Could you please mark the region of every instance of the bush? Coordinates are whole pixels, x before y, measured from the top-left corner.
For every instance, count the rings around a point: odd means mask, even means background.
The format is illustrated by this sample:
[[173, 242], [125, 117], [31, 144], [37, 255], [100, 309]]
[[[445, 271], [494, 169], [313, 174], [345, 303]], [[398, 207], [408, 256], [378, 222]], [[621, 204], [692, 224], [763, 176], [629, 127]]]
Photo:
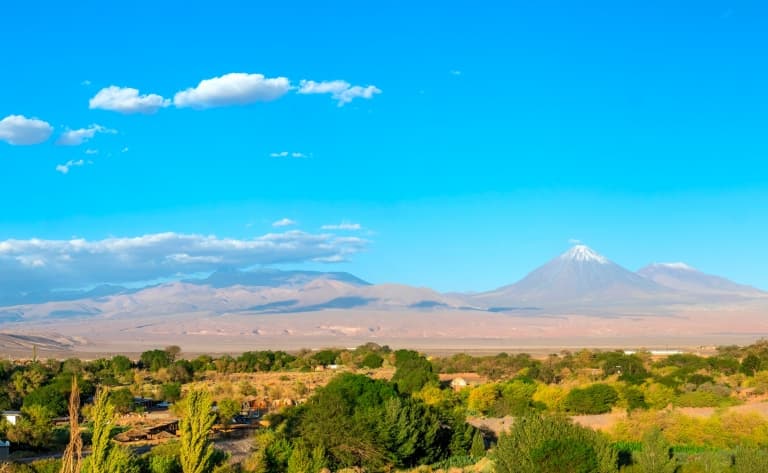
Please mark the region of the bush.
[[366, 368], [372, 369], [376, 369], [381, 367], [383, 363], [383, 358], [379, 355], [375, 353], [370, 353], [364, 357], [361, 363], [361, 367]]
[[574, 473], [615, 472], [617, 468], [617, 453], [602, 435], [589, 429], [575, 425], [563, 418], [534, 415], [517, 419], [508, 433], [502, 433], [493, 456], [498, 473], [551, 473], [570, 472]]
[[614, 388], [605, 384], [595, 384], [586, 388], [580, 389], [574, 389], [568, 393], [564, 403], [565, 409], [570, 412], [581, 414], [599, 414], [609, 412], [618, 399], [618, 394]]

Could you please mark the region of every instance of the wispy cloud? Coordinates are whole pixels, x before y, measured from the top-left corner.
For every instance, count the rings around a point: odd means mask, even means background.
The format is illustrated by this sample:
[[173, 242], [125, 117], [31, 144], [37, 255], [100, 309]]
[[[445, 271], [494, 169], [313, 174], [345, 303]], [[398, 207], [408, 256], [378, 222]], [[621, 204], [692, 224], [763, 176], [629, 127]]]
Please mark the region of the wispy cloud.
[[449, 71], [451, 75], [458, 76], [462, 75], [462, 71], [460, 70], [454, 69]]
[[127, 153], [129, 150], [130, 149], [126, 146], [121, 149], [121, 153]]
[[297, 224], [297, 222], [291, 219], [287, 218], [283, 218], [279, 220], [272, 223], [273, 228], [274, 227], [283, 227], [292, 226]]
[[83, 152], [87, 155], [94, 155], [98, 154], [99, 151], [96, 149], [89, 149], [91, 148], [87, 149]]
[[340, 107], [350, 102], [356, 98], [371, 99], [374, 95], [383, 93], [377, 86], [369, 85], [364, 87], [356, 85], [354, 86], [344, 80], [324, 81], [318, 82], [310, 80], [302, 80], [299, 85], [298, 94], [330, 94]]
[[87, 164], [93, 164], [93, 161], [88, 161], [81, 159], [77, 160], [68, 160], [65, 164], [61, 164], [57, 165], [55, 169], [59, 172], [63, 174], [68, 174], [71, 168], [75, 167], [79, 167], [83, 166]]
[[268, 78], [261, 74], [229, 73], [219, 77], [203, 80], [195, 87], [178, 92], [174, 98], [174, 106], [181, 108], [187, 107], [201, 109], [233, 105], [238, 105], [276, 100], [287, 93], [291, 89], [290, 81], [284, 77]]
[[83, 86], [87, 86], [86, 87], [91, 85], [92, 83], [91, 81], [86, 79], [86, 80], [81, 81], [81, 83], [79, 83]]
[[127, 87], [120, 87], [113, 85], [102, 89], [89, 101], [89, 109], [99, 109], [119, 112], [125, 114], [133, 114], [138, 113], [149, 114], [157, 112], [161, 108], [168, 107], [171, 101], [156, 94], [147, 94], [141, 95], [138, 89]]
[[32, 145], [41, 143], [47, 141], [53, 132], [53, 127], [48, 123], [42, 120], [35, 118], [30, 118], [20, 115], [10, 115], [0, 120], [0, 141], [4, 141], [12, 145]]
[[295, 152], [282, 151], [280, 152], [276, 152], [270, 153], [269, 157], [278, 158], [284, 158], [288, 157], [293, 158], [307, 158], [310, 156], [301, 152]]
[[97, 124], [93, 124], [88, 127], [74, 130], [68, 130], [62, 133], [56, 142], [57, 145], [70, 146], [77, 146], [93, 138], [96, 133], [116, 134], [117, 130], [107, 128]]
[[327, 230], [335, 230], [354, 231], [358, 231], [362, 229], [362, 226], [358, 223], [343, 222], [339, 224], [330, 224], [322, 225], [320, 229]]
[[92, 284], [139, 282], [214, 270], [224, 267], [244, 268], [260, 264], [316, 262], [332, 262], [345, 259], [365, 249], [368, 241], [360, 238], [340, 237], [330, 234], [314, 234], [296, 231], [271, 233], [250, 239], [220, 238], [212, 235], [162, 233], [98, 240], [73, 239], [69, 240], [51, 240], [37, 239], [0, 241], [0, 293], [17, 294], [27, 291], [79, 287]]

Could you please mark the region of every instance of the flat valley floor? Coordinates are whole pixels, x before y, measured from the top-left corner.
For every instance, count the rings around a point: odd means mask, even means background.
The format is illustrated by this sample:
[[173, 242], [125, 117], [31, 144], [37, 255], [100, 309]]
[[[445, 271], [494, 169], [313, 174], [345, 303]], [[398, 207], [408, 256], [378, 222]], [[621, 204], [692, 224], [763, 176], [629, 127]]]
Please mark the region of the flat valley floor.
[[327, 310], [314, 312], [270, 314], [246, 313], [220, 314], [192, 313], [137, 317], [128, 316], [30, 320], [0, 326], [0, 354], [7, 356], [29, 356], [34, 345], [41, 356], [79, 356], [90, 358], [120, 353], [134, 355], [149, 349], [178, 344], [185, 353], [238, 353], [250, 350], [282, 350], [317, 349], [327, 347], [352, 347], [371, 342], [398, 348], [411, 348], [435, 355], [462, 352], [477, 354], [491, 354], [501, 352], [525, 352], [544, 355], [566, 349], [590, 348], [607, 349], [676, 349], [695, 352], [708, 352], [720, 345], [747, 344], [768, 336], [768, 307], [761, 306], [732, 308], [720, 306], [704, 308], [679, 308], [671, 315], [624, 314], [615, 316], [567, 314], [523, 314], [452, 310], [421, 311]]

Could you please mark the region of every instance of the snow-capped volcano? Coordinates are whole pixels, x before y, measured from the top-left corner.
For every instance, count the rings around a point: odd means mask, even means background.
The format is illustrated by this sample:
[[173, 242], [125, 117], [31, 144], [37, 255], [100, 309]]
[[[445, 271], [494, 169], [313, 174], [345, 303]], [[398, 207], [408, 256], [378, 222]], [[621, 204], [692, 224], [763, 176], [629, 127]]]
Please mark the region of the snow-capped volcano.
[[474, 302], [491, 306], [522, 306], [553, 307], [567, 305], [573, 307], [585, 304], [609, 304], [641, 299], [650, 300], [671, 290], [622, 267], [588, 247], [580, 244], [573, 247], [564, 253], [531, 272], [526, 277], [514, 284], [474, 296]]
[[558, 257], [563, 260], [582, 262], [592, 262], [600, 264], [609, 264], [610, 261], [587, 246], [579, 244], [574, 246], [569, 250]]

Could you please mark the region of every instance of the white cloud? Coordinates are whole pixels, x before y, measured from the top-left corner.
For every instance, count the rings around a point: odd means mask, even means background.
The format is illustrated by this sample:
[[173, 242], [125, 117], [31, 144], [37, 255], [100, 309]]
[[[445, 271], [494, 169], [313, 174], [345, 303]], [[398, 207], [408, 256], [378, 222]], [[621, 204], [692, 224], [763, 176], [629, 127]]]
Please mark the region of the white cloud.
[[166, 99], [159, 95], [153, 94], [140, 95], [139, 90], [133, 88], [113, 86], [101, 89], [89, 102], [89, 109], [99, 109], [119, 112], [126, 114], [141, 113], [148, 114], [155, 113], [158, 109], [166, 107], [170, 105], [170, 100]]
[[271, 101], [279, 98], [286, 94], [291, 88], [290, 82], [286, 77], [266, 78], [263, 74], [230, 73], [219, 77], [203, 80], [195, 87], [178, 92], [174, 98], [174, 106], [181, 108], [187, 107], [199, 109], [218, 107], [230, 105], [239, 105], [257, 102]]
[[57, 165], [55, 169], [59, 172], [63, 174], [68, 174], [72, 167], [79, 167], [83, 166], [87, 164], [93, 164], [93, 161], [86, 161], [82, 159], [77, 160], [68, 160], [65, 164], [61, 164]]
[[269, 157], [278, 158], [290, 157], [293, 158], [306, 158], [310, 156], [306, 154], [301, 152], [293, 151], [295, 152], [282, 151], [280, 152], [276, 152], [270, 153]]
[[284, 218], [279, 220], [272, 223], [273, 228], [274, 227], [281, 227], [292, 226], [297, 224], [297, 222], [291, 219], [287, 218]]
[[66, 146], [77, 146], [89, 140], [94, 137], [96, 133], [117, 134], [116, 130], [107, 128], [97, 124], [93, 124], [88, 127], [75, 130], [68, 130], [62, 133], [56, 143], [56, 144]]
[[330, 234], [312, 234], [294, 230], [281, 233], [271, 233], [249, 239], [221, 238], [211, 235], [160, 233], [124, 238], [113, 237], [101, 240], [72, 239], [68, 240], [49, 240], [37, 239], [0, 241], [0, 297], [33, 290], [38, 291], [60, 288], [70, 288], [103, 283], [132, 283], [214, 270], [224, 267], [245, 268], [260, 264], [315, 262], [331, 262], [346, 258], [365, 249], [368, 241], [360, 238], [340, 237]]
[[89, 86], [93, 83], [91, 81], [86, 79], [87, 80], [83, 80], [81, 83], [82, 86]]
[[84, 151], [85, 154], [89, 155], [93, 155], [98, 154], [98, 150], [96, 149], [91, 149], [89, 148]]
[[0, 120], [0, 141], [5, 141], [12, 145], [30, 145], [42, 143], [48, 139], [53, 131], [53, 127], [48, 123], [42, 120], [34, 118], [30, 118], [20, 115], [10, 115]]
[[362, 226], [358, 223], [343, 222], [339, 224], [330, 224], [321, 226], [321, 229], [326, 230], [337, 230], [354, 231], [358, 231], [362, 229]]
[[310, 80], [301, 80], [298, 91], [299, 94], [330, 94], [337, 102], [338, 106], [342, 106], [357, 98], [371, 99], [374, 95], [382, 93], [380, 89], [373, 85], [369, 85], [365, 87], [354, 85], [342, 80], [326, 81], [317, 82]]
[[126, 146], [122, 148], [121, 153], [127, 153], [129, 150], [130, 149]]

